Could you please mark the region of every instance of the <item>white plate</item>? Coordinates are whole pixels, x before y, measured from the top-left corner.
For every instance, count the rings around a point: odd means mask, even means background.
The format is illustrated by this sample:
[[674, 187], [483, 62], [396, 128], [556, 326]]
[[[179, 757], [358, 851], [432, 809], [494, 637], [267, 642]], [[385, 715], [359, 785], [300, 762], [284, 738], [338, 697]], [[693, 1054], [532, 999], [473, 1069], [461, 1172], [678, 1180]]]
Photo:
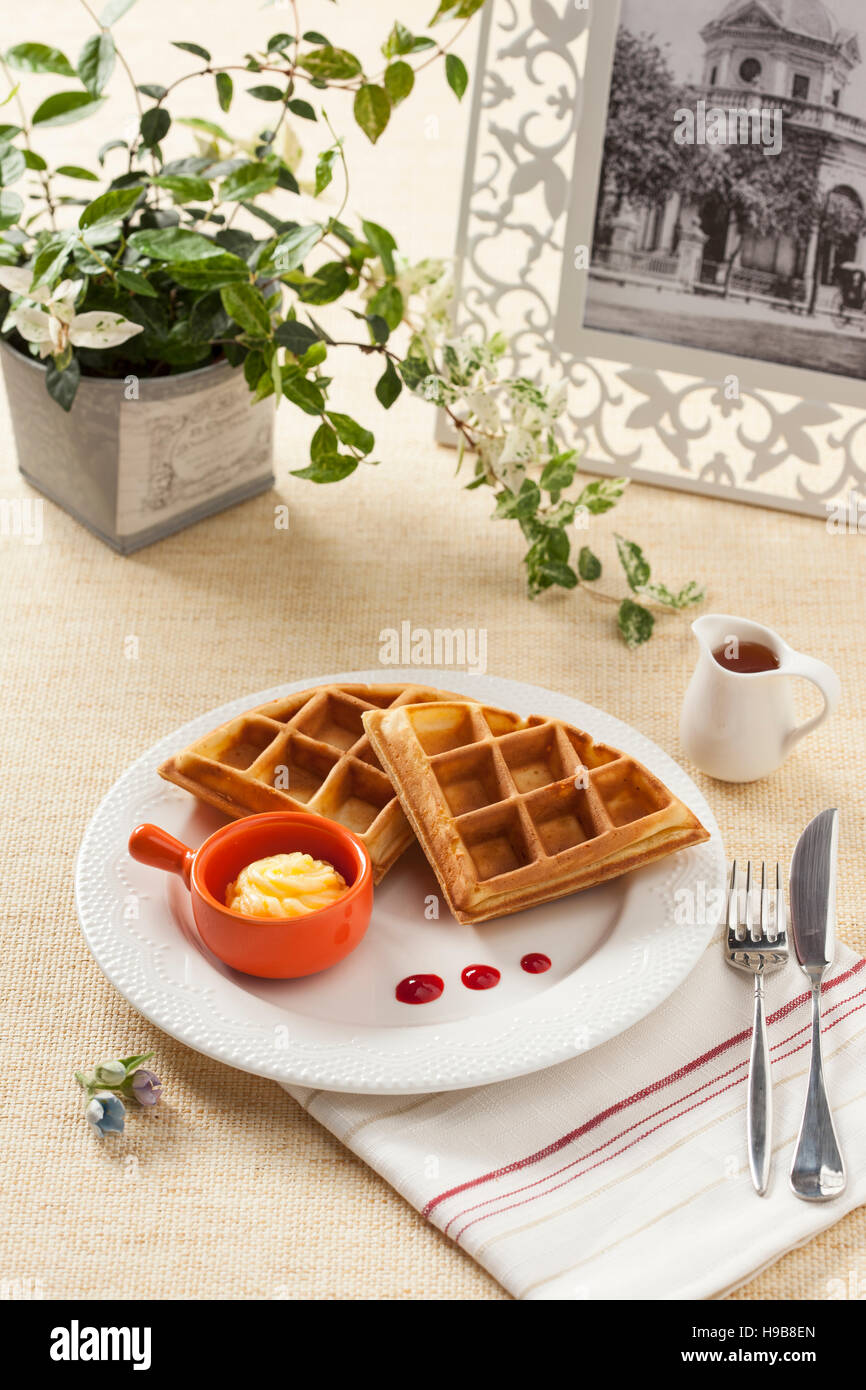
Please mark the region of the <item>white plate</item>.
[[[717, 919], [699, 910], [724, 885], [725, 863], [718, 826], [701, 793], [681, 768], [659, 748], [623, 722], [570, 697], [513, 681], [441, 671], [380, 669], [295, 682], [233, 700], [164, 737], [123, 775], [104, 799], [84, 835], [76, 868], [76, 904], [86, 941], [106, 976], [137, 1009], [176, 1039], [227, 1064], [281, 1081], [322, 1089], [364, 1093], [415, 1093], [464, 1088], [526, 1074], [583, 1053], [632, 1026], [662, 1002], [686, 978], [711, 937]], [[417, 846], [406, 852], [377, 889], [371, 926], [359, 949], [332, 970], [298, 981], [261, 981], [233, 971], [213, 957], [197, 937], [188, 894], [179, 879], [133, 862], [125, 851], [130, 830], [139, 822], [154, 821], [195, 847], [225, 819], [156, 775], [161, 761], [230, 717], [262, 702], [319, 683], [404, 681], [441, 686], [526, 715], [538, 712], [559, 717], [640, 759], [691, 807], [712, 835], [709, 841], [606, 885], [476, 927], [457, 925], [442, 901], [436, 880]], [[446, 987], [439, 1001], [419, 1006], [400, 1004], [393, 991], [402, 977], [421, 972], [441, 975]], [[500, 969], [501, 983], [489, 991], [470, 991], [461, 982], [462, 968], [480, 962]], [[527, 952], [544, 952], [553, 964], [545, 974], [529, 975], [519, 965]], [[683, 908], [688, 892], [698, 907], [698, 926]], [[429, 919], [430, 903], [441, 903], [439, 920]]]

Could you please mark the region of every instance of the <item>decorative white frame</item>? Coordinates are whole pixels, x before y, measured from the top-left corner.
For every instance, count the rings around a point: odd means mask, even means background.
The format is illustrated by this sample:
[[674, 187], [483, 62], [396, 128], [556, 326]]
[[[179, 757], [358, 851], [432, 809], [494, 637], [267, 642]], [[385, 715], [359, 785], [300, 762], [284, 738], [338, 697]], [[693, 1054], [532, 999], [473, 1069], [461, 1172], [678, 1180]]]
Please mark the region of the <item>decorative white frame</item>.
[[[612, 62], [621, 0], [489, 0], [483, 9], [458, 236], [458, 330], [502, 328], [510, 335], [514, 368], [526, 374], [562, 375], [570, 385], [567, 427], [588, 471], [826, 518], [829, 507], [854, 493], [866, 499], [866, 385], [857, 379], [582, 328], [577, 333], [579, 351], [568, 351], [557, 342], [568, 249], [591, 245]], [[725, 386], [733, 375], [739, 383], [739, 400], [728, 400]], [[582, 325], [588, 271], [576, 313]], [[439, 437], [453, 438], [443, 422]]]

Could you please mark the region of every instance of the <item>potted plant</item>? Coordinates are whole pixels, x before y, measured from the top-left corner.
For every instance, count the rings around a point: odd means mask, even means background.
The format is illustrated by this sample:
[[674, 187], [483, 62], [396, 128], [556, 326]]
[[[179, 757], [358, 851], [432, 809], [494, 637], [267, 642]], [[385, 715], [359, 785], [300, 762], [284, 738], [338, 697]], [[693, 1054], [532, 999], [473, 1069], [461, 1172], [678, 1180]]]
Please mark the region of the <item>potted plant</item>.
[[[124, 553], [272, 485], [273, 402], [285, 399], [319, 421], [309, 476], [343, 477], [374, 448], [371, 432], [328, 405], [327, 335], [304, 310], [365, 292], [357, 310], [365, 334], [356, 346], [383, 345], [403, 316], [394, 238], [366, 218], [350, 228], [345, 196], [337, 216], [310, 216], [308, 208], [336, 177], [348, 178], [342, 144], [320, 102], [330, 89], [350, 94], [355, 119], [374, 143], [410, 93], [418, 66], [441, 60], [450, 89], [461, 98], [469, 76], [449, 46], [484, 0], [444, 0], [432, 23], [453, 22], [441, 41], [394, 23], [377, 56], [378, 76], [367, 76], [359, 58], [318, 32], [303, 31], [293, 5], [293, 31], [274, 33], [262, 50], [222, 65], [199, 43], [177, 41], [194, 67], [168, 87], [135, 79], [114, 31], [135, 0], [109, 0], [99, 16], [82, 0], [90, 31], [75, 62], [47, 42], [16, 43], [0, 60], [8, 87], [4, 103], [16, 117], [0, 125], [0, 347], [21, 470], [33, 484]], [[135, 136], [109, 140], [80, 164], [51, 167], [37, 146], [43, 129], [84, 119], [99, 108], [112, 75], [132, 84], [138, 115]], [[262, 129], [246, 144], [224, 129], [239, 82], [263, 105]], [[190, 79], [207, 83], [218, 120], [171, 118], [171, 94]], [[28, 112], [17, 83], [19, 73], [53, 74], [67, 83]], [[319, 137], [314, 187], [302, 190], [296, 176], [299, 126]], [[173, 124], [185, 126], [196, 148], [185, 157], [167, 160], [162, 146]], [[401, 384], [389, 358], [379, 398], [390, 404]]]
[[[576, 453], [559, 443], [558, 424], [567, 404], [564, 387], [507, 375], [507, 342], [453, 329], [451, 266], [443, 259], [407, 264], [390, 232], [373, 219], [348, 215], [348, 171], [343, 143], [321, 104], [323, 92], [337, 91], [374, 144], [412, 91], [418, 69], [437, 62], [454, 96], [463, 98], [470, 76], [451, 46], [485, 0], [440, 0], [427, 32], [418, 34], [396, 21], [382, 42], [373, 75], [354, 54], [299, 21], [300, 0], [291, 3], [292, 26], [235, 64], [218, 64], [198, 42], [174, 42], [196, 62], [170, 85], [136, 82], [113, 29], [137, 0], [108, 0], [99, 16], [81, 0], [92, 28], [74, 65], [57, 48], [42, 42], [15, 44], [0, 59], [17, 122], [0, 123], [0, 345], [21, 469], [32, 482], [124, 554], [271, 485], [273, 408], [284, 401], [315, 421], [307, 464], [294, 475], [318, 484], [338, 482], [374, 458], [374, 432], [337, 408], [339, 377], [347, 352], [378, 358], [377, 402], [387, 410], [405, 388], [434, 404], [451, 424], [461, 463], [467, 448], [475, 459], [469, 489], [488, 487], [495, 497], [494, 518], [517, 523], [526, 541], [524, 561], [529, 593], [578, 588], [616, 606], [619, 634], [632, 647], [647, 641], [653, 630], [653, 610], [687, 610], [704, 596], [694, 582], [676, 591], [656, 582], [641, 547], [618, 536], [615, 549], [628, 586], [626, 596], [600, 591], [601, 560], [583, 543], [572, 565], [573, 534], [619, 503], [626, 479], [580, 480]], [[104, 142], [90, 166], [50, 166], [36, 147], [41, 129], [83, 119], [96, 110], [115, 69], [132, 85], [138, 113], [135, 135]], [[239, 81], [267, 113], [253, 141], [238, 141], [225, 128]], [[208, 84], [220, 119], [171, 117], [171, 96], [188, 80]], [[45, 98], [29, 117], [15, 81], [16, 72], [57, 74], [72, 85]], [[322, 306], [340, 302], [353, 314], [357, 333], [335, 337], [318, 322]], [[298, 126], [318, 136], [314, 178], [306, 187], [298, 179]], [[190, 131], [196, 152], [166, 161], [162, 145], [173, 125]], [[343, 195], [335, 215], [308, 211], [336, 179]]]

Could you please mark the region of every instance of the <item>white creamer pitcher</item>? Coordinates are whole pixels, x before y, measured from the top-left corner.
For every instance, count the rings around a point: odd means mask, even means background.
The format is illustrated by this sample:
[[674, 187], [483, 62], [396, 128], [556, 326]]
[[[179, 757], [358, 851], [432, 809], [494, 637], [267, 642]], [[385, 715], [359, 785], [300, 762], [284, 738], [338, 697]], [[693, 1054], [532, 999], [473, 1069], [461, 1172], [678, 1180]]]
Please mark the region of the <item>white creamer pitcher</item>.
[[[731, 782], [747, 782], [761, 778], [778, 768], [798, 741], [820, 725], [836, 709], [841, 687], [835, 672], [822, 661], [797, 653], [775, 632], [760, 624], [731, 615], [703, 615], [691, 625], [700, 646], [699, 660], [684, 699], [679, 733], [685, 752], [701, 770], [718, 779]], [[730, 643], [732, 638], [741, 643], [758, 643], [770, 649], [778, 661], [778, 668], [746, 674], [721, 666], [712, 653]], [[818, 715], [797, 725], [794, 712], [791, 677], [803, 677], [818, 687], [824, 698], [824, 708]]]

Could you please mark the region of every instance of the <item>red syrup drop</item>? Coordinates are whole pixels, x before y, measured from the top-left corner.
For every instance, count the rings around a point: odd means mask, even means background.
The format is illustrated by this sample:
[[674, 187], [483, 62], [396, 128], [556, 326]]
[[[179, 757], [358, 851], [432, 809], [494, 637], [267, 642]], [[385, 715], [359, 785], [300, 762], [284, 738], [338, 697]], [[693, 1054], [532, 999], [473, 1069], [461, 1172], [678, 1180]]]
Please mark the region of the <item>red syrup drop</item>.
[[486, 990], [494, 987], [499, 983], [501, 976], [500, 971], [494, 967], [490, 966], [475, 964], [466, 967], [462, 972], [461, 978], [464, 985], [468, 988], [474, 990]]
[[542, 953], [529, 953], [522, 958], [521, 963], [521, 968], [528, 973], [535, 974], [543, 973], [550, 969], [552, 963], [549, 957]]
[[396, 987], [395, 994], [398, 1001], [407, 1004], [417, 1005], [435, 1001], [441, 996], [444, 990], [444, 982], [439, 976], [432, 974], [421, 974], [405, 977]]

